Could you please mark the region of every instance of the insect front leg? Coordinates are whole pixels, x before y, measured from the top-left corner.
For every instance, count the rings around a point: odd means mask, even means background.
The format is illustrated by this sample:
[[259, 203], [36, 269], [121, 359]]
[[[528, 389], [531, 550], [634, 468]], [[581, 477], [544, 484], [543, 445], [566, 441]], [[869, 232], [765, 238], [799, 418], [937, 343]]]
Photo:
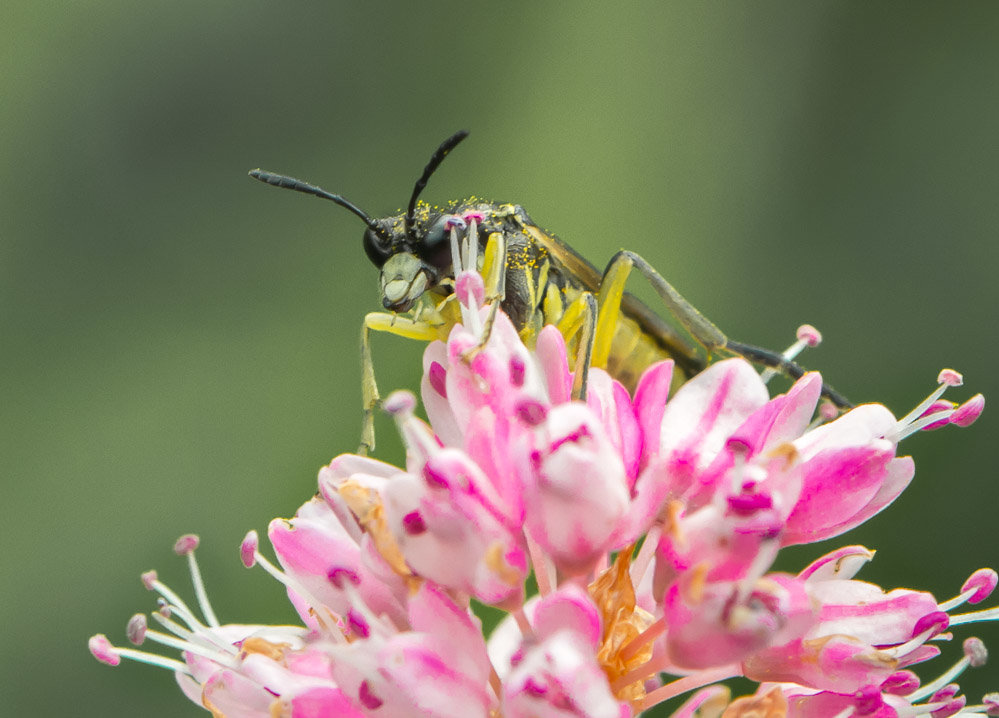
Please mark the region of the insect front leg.
[[[719, 355], [740, 356], [755, 364], [774, 369], [794, 379], [799, 378], [806, 372], [801, 366], [770, 350], [730, 340], [691, 304], [645, 260], [635, 253], [624, 250], [614, 255], [604, 273], [599, 296], [599, 312], [594, 350], [594, 366], [605, 366], [611, 350], [611, 342], [618, 319], [626, 281], [633, 267], [647, 279], [675, 319], [707, 353], [709, 358]], [[852, 408], [852, 404], [842, 395], [827, 384], [823, 384], [822, 394], [840, 409]]]
[[374, 421], [374, 413], [380, 402], [380, 396], [376, 381], [370, 346], [370, 331], [384, 332], [407, 338], [428, 342], [438, 338], [441, 332], [437, 326], [425, 321], [419, 321], [385, 312], [371, 312], [365, 316], [361, 331], [362, 398], [363, 412], [361, 441], [357, 454], [365, 456], [375, 448]]

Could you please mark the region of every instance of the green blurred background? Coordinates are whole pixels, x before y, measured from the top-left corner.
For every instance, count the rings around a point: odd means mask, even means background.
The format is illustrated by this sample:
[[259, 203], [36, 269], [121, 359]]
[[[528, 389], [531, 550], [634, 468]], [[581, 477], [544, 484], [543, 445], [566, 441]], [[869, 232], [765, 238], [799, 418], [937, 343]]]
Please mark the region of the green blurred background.
[[[292, 620], [278, 584], [239, 564], [236, 548], [245, 531], [291, 513], [313, 492], [317, 467], [357, 444], [359, 421], [358, 326], [364, 312], [378, 307], [377, 276], [360, 250], [361, 222], [331, 204], [264, 187], [245, 177], [257, 165], [313, 180], [380, 215], [404, 205], [419, 171], [440, 139], [465, 126], [473, 134], [433, 179], [425, 198], [438, 201], [473, 193], [518, 204], [600, 266], [621, 246], [642, 253], [731, 336], [780, 349], [805, 320], [821, 328], [827, 342], [804, 358], [856, 401], [881, 400], [902, 414], [928, 392], [943, 365], [963, 370], [968, 385], [952, 397], [999, 396], [995, 367], [999, 260], [999, 5], [992, 3], [496, 3], [124, 2], [45, 3], [7, 0], [0, 9], [0, 316], [4, 486], [1, 565], [3, 715], [198, 715], [165, 672], [130, 664], [113, 671], [89, 658], [85, 639], [98, 630], [121, 642], [129, 615], [154, 607], [137, 576], [150, 567], [189, 596], [184, 564], [170, 552], [179, 533], [199, 532], [208, 586], [224, 621]], [[917, 481], [890, 510], [847, 539], [880, 549], [863, 578], [953, 595], [970, 570], [999, 561], [992, 525], [996, 509], [996, 413], [989, 411], [974, 429], [917, 436], [903, 447], [917, 457]], [[380, 336], [373, 347], [383, 389], [416, 385], [420, 346]], [[991, 665], [963, 680], [972, 699], [999, 687], [999, 672]], [[389, 424], [380, 422], [381, 457], [400, 458]], [[798, 569], [824, 547], [790, 551], [783, 567]], [[976, 630], [999, 647], [999, 631]]]

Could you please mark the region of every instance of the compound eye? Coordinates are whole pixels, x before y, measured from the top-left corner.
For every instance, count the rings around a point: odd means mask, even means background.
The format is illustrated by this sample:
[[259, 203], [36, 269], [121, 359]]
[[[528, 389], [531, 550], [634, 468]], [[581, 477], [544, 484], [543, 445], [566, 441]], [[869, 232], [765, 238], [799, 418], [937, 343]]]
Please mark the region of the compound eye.
[[417, 244], [417, 252], [422, 259], [430, 265], [442, 270], [447, 268], [451, 263], [450, 240], [450, 232], [447, 226], [447, 217], [438, 217]]
[[370, 228], [364, 232], [363, 241], [363, 246], [366, 254], [375, 267], [380, 269], [385, 263], [390, 255], [390, 243], [383, 237]]

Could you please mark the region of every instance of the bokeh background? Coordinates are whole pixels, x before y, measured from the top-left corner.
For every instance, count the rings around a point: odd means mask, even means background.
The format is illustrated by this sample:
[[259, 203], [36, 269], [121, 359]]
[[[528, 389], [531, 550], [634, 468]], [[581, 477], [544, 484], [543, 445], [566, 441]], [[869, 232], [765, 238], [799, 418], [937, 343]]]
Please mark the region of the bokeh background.
[[[184, 564], [170, 550], [181, 532], [198, 532], [208, 588], [224, 621], [293, 620], [278, 584], [240, 565], [235, 548], [246, 530], [290, 514], [313, 493], [317, 467], [357, 445], [359, 421], [358, 327], [363, 313], [379, 306], [376, 275], [360, 250], [361, 223], [334, 205], [253, 183], [245, 171], [259, 166], [313, 180], [380, 215], [403, 206], [431, 150], [452, 131], [467, 126], [473, 134], [434, 177], [425, 197], [436, 201], [473, 194], [524, 204], [533, 217], [601, 266], [620, 247], [640, 251], [732, 337], [780, 349], [806, 320], [821, 328], [827, 341], [803, 359], [856, 401], [879, 400], [903, 414], [931, 389], [941, 366], [963, 370], [968, 384], [952, 396], [999, 395], [995, 364], [999, 261], [999, 5], [990, 2], [510, 3], [427, 2], [123, 1], [52, 3], [6, 0], [0, 8], [0, 453], [4, 472], [0, 542], [3, 715], [198, 715], [165, 672], [131, 664], [113, 670], [90, 659], [85, 639], [98, 630], [121, 642], [129, 615], [154, 607], [137, 576], [150, 567], [189, 596]], [[916, 436], [903, 447], [917, 459], [917, 481], [890, 509], [848, 539], [880, 550], [863, 578], [952, 595], [975, 567], [999, 564], [995, 535], [997, 416], [989, 410], [973, 429]], [[416, 385], [420, 346], [379, 336], [373, 349], [383, 389]], [[963, 680], [972, 701], [999, 687], [999, 672], [991, 665]], [[400, 458], [389, 423], [380, 422], [381, 458]], [[824, 547], [790, 551], [783, 567], [799, 569]], [[999, 646], [999, 631], [976, 630]]]

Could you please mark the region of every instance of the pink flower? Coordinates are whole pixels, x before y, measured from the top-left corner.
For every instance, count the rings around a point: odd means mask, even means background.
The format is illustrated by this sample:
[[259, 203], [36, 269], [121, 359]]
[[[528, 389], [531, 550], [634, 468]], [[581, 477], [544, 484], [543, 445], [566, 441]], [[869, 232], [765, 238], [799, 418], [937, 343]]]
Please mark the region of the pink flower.
[[[975, 572], [952, 600], [910, 589], [887, 590], [854, 578], [874, 553], [857, 545], [831, 550], [795, 575], [772, 570], [781, 548], [837, 537], [886, 508], [914, 478], [913, 460], [897, 454], [900, 441], [917, 430], [972, 424], [985, 406], [980, 394], [957, 406], [940, 398], [944, 390], [962, 381], [951, 369], [940, 373], [940, 388], [900, 420], [877, 403], [860, 406], [834, 418], [817, 411], [823, 380], [805, 373], [786, 393], [771, 397], [763, 377], [743, 359], [720, 360], [683, 384], [671, 397], [672, 361], [647, 366], [633, 395], [604, 371], [590, 366], [584, 399], [560, 331], [547, 325], [528, 348], [508, 317], [494, 305], [484, 305], [483, 281], [476, 272], [476, 217], [456, 218], [452, 226], [469, 228], [463, 245], [452, 229], [459, 325], [425, 351], [421, 392], [429, 423], [418, 418], [415, 396], [399, 391], [385, 400], [407, 447], [404, 467], [346, 453], [319, 470], [319, 491], [290, 518], [272, 520], [267, 534], [281, 567], [265, 558], [252, 531], [239, 549], [246, 566], [260, 566], [284, 586], [302, 626], [225, 625], [214, 616], [194, 556], [197, 538], [182, 536], [176, 551], [189, 561], [201, 617], [150, 572], [143, 581], [162, 598], [153, 617], [167, 632], [148, 631], [145, 615], [133, 618], [126, 633], [136, 645], [150, 639], [178, 651], [179, 659], [112, 645], [102, 634], [89, 642], [94, 657], [112, 666], [127, 657], [172, 669], [185, 695], [220, 716], [374, 716], [626, 718], [678, 695], [691, 694], [673, 716], [717, 715], [858, 716], [971, 715], [996, 710], [996, 698], [971, 708], [953, 680], [965, 669], [985, 662], [984, 644], [971, 638], [955, 666], [922, 685], [913, 670], [941, 652], [931, 643], [961, 624], [999, 618], [997, 608], [958, 614], [956, 608], [986, 600], [999, 582], [991, 568]], [[759, 691], [735, 702], [718, 682], [737, 675], [759, 682]], [[485, 605], [506, 613], [487, 640], [475, 609]], [[787, 357], [818, 340], [818, 332], [804, 327]], [[532, 575], [539, 593], [527, 596]]]

